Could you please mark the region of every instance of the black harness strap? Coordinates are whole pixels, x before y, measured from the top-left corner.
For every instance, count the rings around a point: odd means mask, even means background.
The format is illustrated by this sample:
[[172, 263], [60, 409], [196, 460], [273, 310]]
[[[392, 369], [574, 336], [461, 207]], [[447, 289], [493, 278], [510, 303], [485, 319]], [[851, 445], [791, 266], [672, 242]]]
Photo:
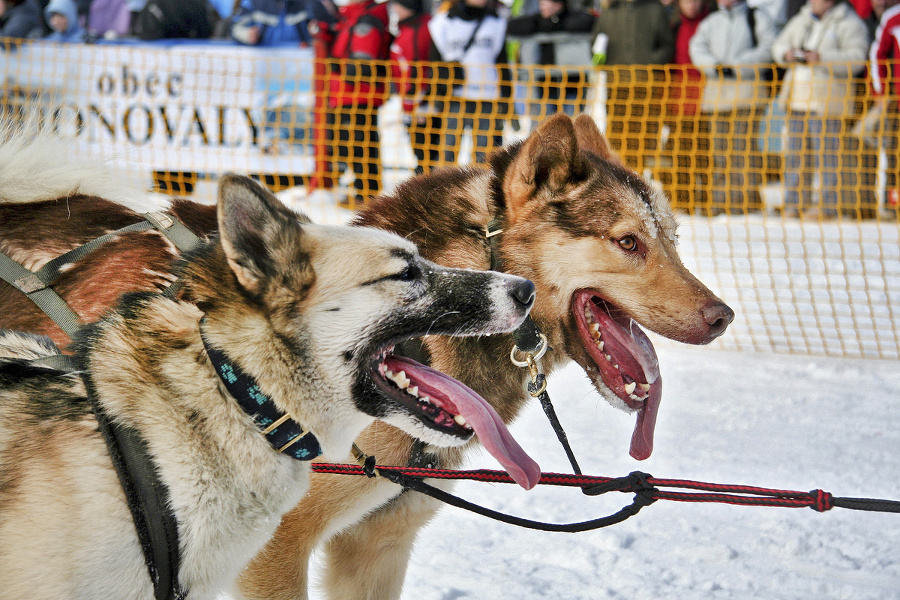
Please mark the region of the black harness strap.
[[[536, 379], [528, 384], [529, 393], [538, 398], [542, 408], [550, 423], [575, 473], [583, 474], [569, 443], [567, 436], [556, 413], [546, 389], [544, 374], [538, 374]], [[524, 353], [536, 353], [542, 344], [541, 332], [529, 315], [514, 333], [515, 346]], [[485, 235], [488, 240], [490, 249], [490, 269], [496, 271], [502, 271], [503, 267], [499, 252], [500, 240], [500, 235], [503, 231], [503, 222], [499, 219], [493, 219], [487, 225]]]
[[608, 516], [581, 522], [560, 524], [540, 522], [502, 513], [470, 502], [424, 482], [422, 478], [409, 475], [393, 470], [384, 470], [377, 467], [375, 456], [367, 455], [355, 448], [355, 456], [362, 466], [364, 474], [370, 478], [381, 477], [401, 486], [404, 491], [414, 491], [424, 494], [444, 503], [505, 523], [525, 528], [543, 531], [574, 533], [594, 530], [617, 524], [635, 515], [644, 507], [654, 503], [657, 499], [655, 496], [658, 491], [649, 481], [650, 475], [639, 472], [632, 472], [629, 476], [610, 480], [604, 483], [589, 487], [590, 495], [597, 495], [614, 491], [632, 491], [636, 494], [631, 504]]
[[180, 563], [180, 553], [177, 523], [169, 502], [168, 489], [161, 481], [155, 466], [149, 454], [147, 444], [134, 429], [117, 423], [109, 417], [100, 404], [88, 373], [84, 370], [81, 374], [88, 391], [88, 397], [127, 501], [139, 538], [148, 572], [154, 588], [154, 599], [159, 600], [183, 600], [188, 593], [181, 588], [178, 578]]

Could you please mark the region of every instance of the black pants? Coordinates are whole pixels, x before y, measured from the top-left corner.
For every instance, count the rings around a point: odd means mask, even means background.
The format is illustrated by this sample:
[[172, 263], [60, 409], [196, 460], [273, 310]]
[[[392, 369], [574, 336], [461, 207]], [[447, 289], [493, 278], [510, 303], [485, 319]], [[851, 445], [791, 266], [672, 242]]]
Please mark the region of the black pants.
[[441, 119], [432, 115], [413, 115], [404, 115], [404, 119], [410, 140], [411, 147], [417, 160], [417, 166], [415, 170], [417, 174], [428, 173], [440, 164], [440, 151], [442, 140], [440, 132], [442, 127]]
[[340, 177], [340, 173], [349, 166], [356, 176], [353, 186], [358, 196], [363, 199], [378, 195], [382, 189], [382, 181], [377, 108], [366, 106], [347, 106], [329, 110], [326, 114], [326, 138], [331, 148], [332, 161], [329, 167], [331, 177], [336, 180]]

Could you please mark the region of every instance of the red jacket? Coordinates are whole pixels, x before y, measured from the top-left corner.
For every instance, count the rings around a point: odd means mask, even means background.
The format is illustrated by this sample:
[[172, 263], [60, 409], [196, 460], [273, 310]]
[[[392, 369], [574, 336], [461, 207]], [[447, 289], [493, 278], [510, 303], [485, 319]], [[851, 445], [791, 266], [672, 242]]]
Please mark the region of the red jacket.
[[893, 82], [894, 94], [900, 94], [900, 79], [896, 70], [897, 62], [900, 57], [900, 4], [886, 10], [877, 29], [875, 40], [870, 49], [870, 62], [869, 69], [871, 74], [873, 90], [876, 95], [882, 95], [890, 92], [889, 87]]
[[388, 16], [387, 3], [378, 4], [373, 0], [364, 1], [339, 7], [339, 20], [334, 28], [330, 56], [334, 59], [356, 59], [377, 61], [372, 65], [347, 64], [340, 67], [334, 65], [329, 73], [329, 106], [333, 108], [351, 105], [367, 105], [377, 107], [384, 103], [386, 73], [378, 61], [386, 61], [389, 57], [389, 49], [392, 38], [388, 30]]
[[429, 72], [417, 69], [422, 65], [413, 65], [409, 63], [428, 60], [431, 41], [428, 23], [431, 18], [429, 14], [419, 14], [403, 21], [398, 24], [399, 32], [390, 47], [390, 54], [392, 75], [397, 84], [397, 89], [402, 98], [403, 110], [408, 113], [418, 104], [426, 89]]
[[689, 19], [682, 16], [678, 23], [675, 38], [675, 52], [673, 61], [674, 65], [686, 65], [682, 68], [675, 68], [671, 70], [671, 84], [669, 92], [671, 102], [667, 104], [667, 113], [675, 115], [694, 115], [698, 113], [702, 96], [702, 74], [698, 69], [687, 66], [692, 64], [689, 54], [689, 40], [695, 33], [701, 21], [710, 13], [705, 8], [697, 18]]

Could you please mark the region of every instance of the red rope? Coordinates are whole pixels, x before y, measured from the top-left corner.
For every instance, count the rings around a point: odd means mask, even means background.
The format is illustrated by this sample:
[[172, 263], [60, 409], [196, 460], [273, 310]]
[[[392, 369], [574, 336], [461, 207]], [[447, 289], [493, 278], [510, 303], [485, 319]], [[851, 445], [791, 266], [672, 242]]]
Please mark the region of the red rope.
[[[685, 480], [647, 477], [647, 482], [655, 488], [664, 487], [697, 490], [698, 492], [674, 492], [655, 489], [651, 496], [656, 499], [683, 502], [712, 503], [722, 503], [735, 505], [798, 508], [808, 507], [823, 513], [833, 507], [831, 494], [822, 490], [806, 492], [765, 488], [741, 485], [727, 485]], [[506, 472], [486, 469], [472, 470], [450, 470], [378, 465], [377, 470], [399, 473], [413, 477], [442, 479], [469, 480], [499, 483], [515, 483]], [[597, 476], [555, 473], [542, 473], [538, 484], [584, 488], [611, 482], [613, 478]], [[363, 467], [352, 464], [313, 463], [312, 468], [316, 473], [366, 475]], [[631, 489], [620, 489], [627, 492]]]

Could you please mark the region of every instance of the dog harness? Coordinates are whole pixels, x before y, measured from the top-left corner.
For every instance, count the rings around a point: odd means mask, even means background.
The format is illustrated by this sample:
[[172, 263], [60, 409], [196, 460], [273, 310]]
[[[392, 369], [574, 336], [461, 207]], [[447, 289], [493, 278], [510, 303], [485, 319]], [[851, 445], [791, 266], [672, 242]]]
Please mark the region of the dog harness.
[[147, 443], [136, 430], [112, 419], [101, 406], [89, 371], [82, 366], [80, 374], [86, 386], [89, 401], [121, 485], [135, 526], [154, 591], [154, 600], [185, 600], [189, 594], [179, 584], [180, 551], [177, 522], [169, 501], [168, 489], [160, 478], [155, 464], [148, 451]]
[[144, 220], [102, 236], [57, 257], [48, 262], [36, 272], [31, 271], [4, 254], [0, 252], [0, 278], [25, 294], [70, 337], [84, 324], [78, 316], [52, 287], [61, 274], [64, 266], [77, 262], [106, 243], [125, 233], [138, 232], [155, 229], [162, 233], [182, 253], [195, 248], [201, 243], [200, 239], [175, 217], [162, 212], [148, 212], [141, 215]]

